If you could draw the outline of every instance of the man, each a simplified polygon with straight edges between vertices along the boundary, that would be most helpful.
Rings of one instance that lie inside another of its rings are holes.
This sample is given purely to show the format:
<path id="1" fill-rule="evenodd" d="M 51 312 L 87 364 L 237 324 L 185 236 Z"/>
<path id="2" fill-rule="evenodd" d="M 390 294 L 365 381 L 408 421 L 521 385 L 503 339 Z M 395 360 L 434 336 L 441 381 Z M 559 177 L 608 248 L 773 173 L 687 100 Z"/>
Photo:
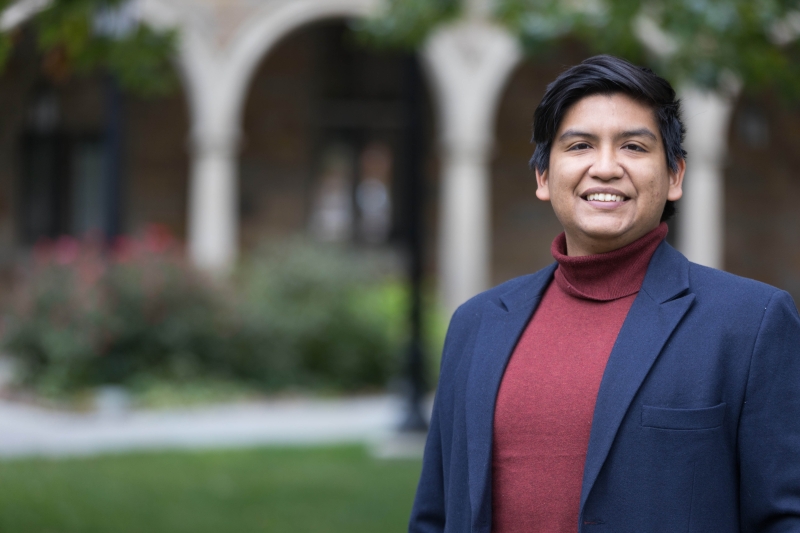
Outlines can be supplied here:
<path id="1" fill-rule="evenodd" d="M 681 197 L 685 166 L 679 104 L 670 85 L 652 72 L 610 56 L 597 56 L 566 71 L 550 85 L 534 116 L 535 168 L 539 199 L 550 202 L 565 231 L 552 243 L 556 265 L 506 283 L 473 298 L 455 312 L 449 328 L 419 486 L 410 521 L 410 532 L 599 532 L 800 532 L 800 318 L 789 294 L 772 287 L 688 262 L 664 240 L 674 201 Z"/>

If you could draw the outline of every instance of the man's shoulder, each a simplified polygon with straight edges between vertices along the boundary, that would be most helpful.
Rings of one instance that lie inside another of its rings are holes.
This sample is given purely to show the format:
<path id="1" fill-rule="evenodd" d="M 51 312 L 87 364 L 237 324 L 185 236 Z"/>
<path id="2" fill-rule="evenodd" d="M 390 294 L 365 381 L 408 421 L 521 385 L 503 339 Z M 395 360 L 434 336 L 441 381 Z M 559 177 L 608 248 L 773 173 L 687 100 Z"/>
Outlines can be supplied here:
<path id="1" fill-rule="evenodd" d="M 790 294 L 784 290 L 759 281 L 689 262 L 690 291 L 695 296 L 694 309 L 710 323 L 725 323 L 727 328 L 736 328 L 754 324 L 761 324 L 768 312 L 768 308 L 783 309 L 790 316 L 797 316 L 797 305 Z"/>
<path id="2" fill-rule="evenodd" d="M 556 265 L 554 263 L 533 273 L 511 279 L 478 294 L 469 299 L 458 308 L 454 316 L 459 316 L 480 314 L 485 309 L 487 304 L 493 305 L 507 310 L 508 306 L 513 306 L 529 302 L 538 297 L 547 286 L 552 278 Z"/>
<path id="3" fill-rule="evenodd" d="M 768 284 L 689 261 L 684 255 L 664 242 L 655 253 L 648 270 L 643 289 L 658 301 L 663 303 L 688 292 L 694 295 L 698 303 L 711 305 L 719 309 L 763 309 L 764 305 L 778 293 L 788 296 L 786 292 Z"/>
<path id="4" fill-rule="evenodd" d="M 721 301 L 738 302 L 767 301 L 782 290 L 766 283 L 695 263 L 689 262 L 689 279 L 691 288 L 693 293 Z"/>

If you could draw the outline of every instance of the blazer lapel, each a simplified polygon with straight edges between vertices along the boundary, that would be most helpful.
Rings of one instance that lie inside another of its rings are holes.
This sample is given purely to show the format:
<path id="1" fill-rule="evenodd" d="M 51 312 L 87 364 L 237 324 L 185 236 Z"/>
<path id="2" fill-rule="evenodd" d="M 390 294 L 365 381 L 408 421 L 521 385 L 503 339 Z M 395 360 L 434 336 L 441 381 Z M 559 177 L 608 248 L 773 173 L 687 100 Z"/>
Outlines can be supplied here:
<path id="1" fill-rule="evenodd" d="M 634 397 L 666 342 L 693 302 L 695 296 L 689 292 L 688 272 L 689 261 L 664 241 L 657 249 L 652 258 L 642 287 L 627 316 L 610 355 L 601 383 L 597 398 L 584 471 L 580 507 L 582 516 L 584 505 L 607 456 L 620 425 Z"/>
<path id="2" fill-rule="evenodd" d="M 500 296 L 499 301 L 486 301 L 471 361 L 467 382 L 465 411 L 466 416 L 469 491 L 472 514 L 472 531 L 488 530 L 491 516 L 491 468 L 493 421 L 496 398 L 505 368 L 518 340 L 528 323 L 553 275 L 556 265 L 554 264 L 535 274 L 522 285 Z"/>

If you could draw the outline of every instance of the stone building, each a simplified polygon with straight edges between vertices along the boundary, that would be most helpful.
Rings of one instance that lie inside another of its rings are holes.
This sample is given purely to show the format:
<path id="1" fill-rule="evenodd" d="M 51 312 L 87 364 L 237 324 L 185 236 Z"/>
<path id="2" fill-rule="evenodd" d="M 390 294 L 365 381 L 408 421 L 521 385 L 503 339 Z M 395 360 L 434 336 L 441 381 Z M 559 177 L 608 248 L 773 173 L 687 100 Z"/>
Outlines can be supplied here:
<path id="1" fill-rule="evenodd" d="M 548 205 L 535 200 L 535 181 L 528 167 L 531 117 L 549 79 L 587 55 L 578 45 L 567 45 L 544 57 L 524 58 L 514 37 L 486 17 L 488 1 L 472 0 L 463 19 L 437 29 L 417 55 L 368 49 L 355 41 L 347 26 L 380 10 L 380 0 L 139 0 L 135 9 L 152 25 L 179 27 L 181 36 L 176 66 L 183 82 L 179 94 L 150 100 L 117 94 L 102 77 L 76 77 L 55 87 L 41 81 L 39 56 L 32 42 L 19 46 L 0 82 L 0 261 L 8 263 L 43 235 L 77 234 L 93 229 L 134 233 L 152 222 L 164 225 L 186 242 L 191 259 L 202 268 L 224 272 L 240 254 L 266 238 L 308 232 L 323 240 L 352 240 L 368 243 L 394 243 L 408 221 L 406 176 L 416 171 L 424 174 L 424 222 L 428 272 L 435 274 L 444 303 L 449 310 L 479 290 L 551 263 L 549 244 L 560 229 Z M 685 193 L 669 239 L 692 260 L 786 288 L 800 301 L 800 210 L 793 204 L 800 191 L 800 108 L 784 105 L 769 93 L 744 95 L 734 99 L 683 88 L 689 157 Z M 24 26 L 26 17 L 47 2 L 22 0 L 2 15 L 0 27 Z M 109 172 L 108 149 L 116 150 L 117 172 Z M 108 140 L 108 131 L 117 131 L 116 145 Z"/>

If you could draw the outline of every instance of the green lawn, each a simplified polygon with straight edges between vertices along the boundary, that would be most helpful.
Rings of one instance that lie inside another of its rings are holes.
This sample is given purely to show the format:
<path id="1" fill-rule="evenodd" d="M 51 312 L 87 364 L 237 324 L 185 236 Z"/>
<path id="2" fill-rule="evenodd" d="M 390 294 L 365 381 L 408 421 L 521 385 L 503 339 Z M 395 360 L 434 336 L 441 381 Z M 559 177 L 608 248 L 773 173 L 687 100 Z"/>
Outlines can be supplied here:
<path id="1" fill-rule="evenodd" d="M 420 461 L 374 459 L 361 447 L 327 447 L 323 448 L 264 448 L 241 451 L 143 453 L 62 460 L 29 459 L 0 462 L 0 533 L 193 533 L 250 532 L 379 533 L 404 531 L 420 467 Z"/>

